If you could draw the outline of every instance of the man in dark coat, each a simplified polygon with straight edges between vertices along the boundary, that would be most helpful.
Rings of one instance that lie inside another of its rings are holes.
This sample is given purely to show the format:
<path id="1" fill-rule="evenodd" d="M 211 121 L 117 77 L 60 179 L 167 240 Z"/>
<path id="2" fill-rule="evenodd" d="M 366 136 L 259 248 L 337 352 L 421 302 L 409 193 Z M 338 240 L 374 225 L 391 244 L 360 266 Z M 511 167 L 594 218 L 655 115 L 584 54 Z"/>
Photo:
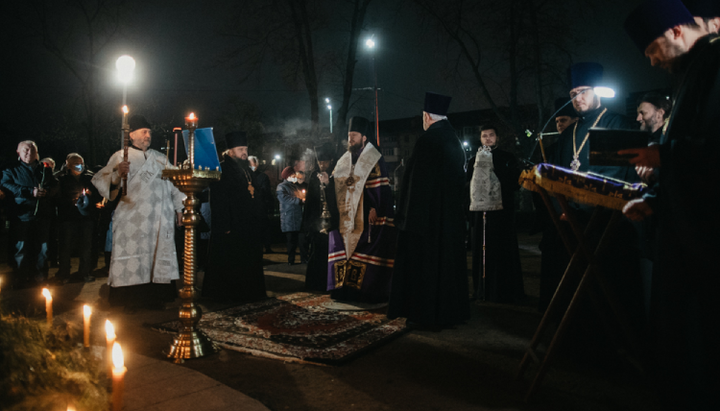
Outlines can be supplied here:
<path id="1" fill-rule="evenodd" d="M 1 185 L 9 192 L 8 197 L 14 198 L 12 221 L 12 225 L 14 229 L 13 238 L 15 242 L 15 260 L 18 268 L 13 280 L 20 287 L 26 283 L 35 284 L 44 283 L 47 279 L 47 264 L 46 266 L 50 219 L 54 216 L 55 206 L 51 199 L 58 193 L 58 185 L 50 167 L 38 161 L 38 151 L 35 142 L 28 140 L 19 143 L 17 149 L 19 164 L 3 171 Z"/>
<path id="2" fill-rule="evenodd" d="M 398 243 L 388 316 L 389 318 L 406 317 L 408 321 L 422 327 L 443 327 L 461 323 L 470 318 L 467 268 L 465 246 L 465 213 L 463 208 L 465 187 L 465 154 L 461 143 L 446 116 L 451 97 L 426 92 L 423 116 L 423 127 L 426 132 L 420 136 L 407 163 L 399 198 L 396 225 L 399 230 Z"/>
<path id="3" fill-rule="evenodd" d="M 603 66 L 594 62 L 575 63 L 567 70 L 571 87 L 569 95 L 572 100 L 572 104 L 579 117 L 578 121 L 567 129 L 560 135 L 551 160 L 552 164 L 584 173 L 588 172 L 632 183 L 641 181 L 633 166 L 601 166 L 589 164 L 589 129 L 595 127 L 611 129 L 637 129 L 638 125 L 633 119 L 610 111 L 602 105 L 602 101 L 593 88 L 603 85 Z M 628 295 L 619 297 L 631 304 L 626 308 L 636 313 L 635 322 L 643 321 L 638 317 L 641 305 L 637 297 L 637 307 L 632 306 L 636 297 L 635 292 L 639 293 L 640 283 L 639 273 L 640 263 L 638 255 L 639 241 L 635 228 L 627 221 L 623 221 L 618 229 L 617 237 L 620 241 L 611 252 L 619 252 L 613 258 L 600 261 L 606 273 L 620 277 L 620 281 L 628 280 L 632 283 L 618 288 L 620 292 Z M 558 232 L 554 229 L 549 229 L 544 233 L 542 253 L 543 268 L 540 286 L 539 307 L 542 311 L 549 304 L 562 277 L 570 258 Z M 587 222 L 590 218 L 592 206 L 570 203 L 578 211 L 577 216 L 581 222 Z M 604 216 L 609 217 L 610 211 L 605 209 Z M 565 224 L 568 229 L 570 224 Z"/>
<path id="4" fill-rule="evenodd" d="M 267 298 L 265 287 L 262 259 L 263 244 L 256 239 L 255 235 L 260 228 L 263 211 L 262 200 L 256 191 L 252 178 L 252 171 L 249 167 L 247 138 L 245 132 L 232 132 L 225 135 L 228 149 L 221 164 L 222 174 L 221 179 L 210 186 L 210 201 L 212 226 L 208 266 L 203 283 L 203 296 L 222 301 L 244 302 L 255 301 Z"/>
<path id="5" fill-rule="evenodd" d="M 555 149 L 553 164 L 576 171 L 585 172 L 591 172 L 629 182 L 637 182 L 638 178 L 633 167 L 609 166 L 590 166 L 589 161 L 589 129 L 595 127 L 613 129 L 637 129 L 637 125 L 632 119 L 610 111 L 602 105 L 601 99 L 595 92 L 593 88 L 602 84 L 603 68 L 600 64 L 592 62 L 575 63 L 569 70 L 569 77 L 571 85 L 570 98 L 573 99 L 572 104 L 579 116 L 578 121 L 563 131 L 558 140 Z"/>
<path id="6" fill-rule="evenodd" d="M 472 274 L 475 297 L 490 301 L 503 303 L 520 302 L 525 298 L 515 219 L 515 194 L 519 187 L 520 168 L 517 159 L 512 153 L 498 148 L 498 134 L 494 125 L 485 125 L 480 128 L 481 136 L 481 146 L 476 154 L 468 163 L 467 179 L 470 193 L 470 218 L 472 234 Z M 481 272 L 485 278 L 481 280 Z"/>
<path id="7" fill-rule="evenodd" d="M 103 200 L 92 183 L 93 173 L 85 169 L 84 158 L 77 153 L 72 153 L 67 156 L 65 168 L 56 174 L 60 188 L 60 194 L 57 202 L 58 208 L 59 235 L 60 243 L 60 268 L 55 277 L 62 282 L 66 282 L 70 279 L 71 259 L 72 252 L 77 249 L 80 255 L 79 277 L 86 282 L 94 281 L 94 277 L 90 275 L 93 268 L 92 254 L 94 233 L 98 211 L 95 204 Z"/>
<path id="8" fill-rule="evenodd" d="M 262 226 L 259 237 L 263 242 L 266 253 L 272 253 L 271 245 L 272 241 L 272 229 L 268 215 L 272 213 L 274 209 L 274 197 L 272 193 L 270 180 L 269 177 L 261 167 L 257 157 L 253 156 L 249 156 L 250 167 L 253 173 L 253 185 L 256 186 L 257 193 L 260 197 L 263 208 Z"/>
<path id="9" fill-rule="evenodd" d="M 302 222 L 304 231 L 308 234 L 309 252 L 305 282 L 306 289 L 323 292 L 327 291 L 328 241 L 328 232 L 326 226 L 324 230 L 322 215 L 324 209 L 329 211 L 328 192 L 332 188 L 328 188 L 329 176 L 333 170 L 333 150 L 329 145 L 325 145 L 316 150 L 317 160 L 315 165 L 318 169 L 312 169 L 309 173 L 309 179 L 305 205 Z M 309 169 L 311 164 L 305 164 Z M 329 218 L 326 224 L 330 224 Z"/>
<path id="10" fill-rule="evenodd" d="M 720 278 L 716 261 L 712 258 L 720 248 L 720 214 L 718 208 L 720 193 L 714 180 L 717 169 L 717 154 L 720 148 L 720 38 L 695 25 L 692 14 L 677 0 L 645 1 L 629 15 L 624 28 L 653 66 L 659 66 L 679 76 L 674 94 L 674 105 L 661 144 L 641 149 L 623 150 L 622 154 L 637 154 L 630 162 L 640 166 L 659 168 L 658 184 L 644 198 L 632 201 L 622 210 L 630 218 L 639 220 L 651 215 L 658 216 L 658 251 L 654 266 L 651 317 L 651 329 L 653 362 L 651 371 L 667 409 L 720 410 L 720 398 L 717 394 L 720 381 L 717 370 L 720 365 L 720 354 L 716 347 L 719 338 L 720 310 L 717 300 Z"/>

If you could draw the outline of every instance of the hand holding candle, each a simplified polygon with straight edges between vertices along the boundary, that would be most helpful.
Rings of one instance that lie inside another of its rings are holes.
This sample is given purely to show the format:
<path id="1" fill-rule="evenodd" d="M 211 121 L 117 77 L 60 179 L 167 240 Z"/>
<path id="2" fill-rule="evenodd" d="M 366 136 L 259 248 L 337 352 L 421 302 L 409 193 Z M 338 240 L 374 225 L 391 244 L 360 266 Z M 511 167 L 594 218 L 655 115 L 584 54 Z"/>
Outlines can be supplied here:
<path id="1" fill-rule="evenodd" d="M 83 305 L 83 309 L 84 339 L 84 347 L 89 349 L 90 345 L 90 327 L 92 311 L 91 307 L 87 305 Z"/>
<path id="2" fill-rule="evenodd" d="M 48 327 L 52 325 L 53 318 L 52 303 L 53 299 L 52 296 L 47 288 L 43 288 L 42 291 L 42 295 L 45 297 L 46 301 L 46 307 L 47 321 Z"/>
<path id="3" fill-rule="evenodd" d="M 121 411 L 123 403 L 124 379 L 124 375 L 127 369 L 124 365 L 123 353 L 120 344 L 114 342 L 112 350 L 113 365 L 112 374 L 112 411 Z"/>

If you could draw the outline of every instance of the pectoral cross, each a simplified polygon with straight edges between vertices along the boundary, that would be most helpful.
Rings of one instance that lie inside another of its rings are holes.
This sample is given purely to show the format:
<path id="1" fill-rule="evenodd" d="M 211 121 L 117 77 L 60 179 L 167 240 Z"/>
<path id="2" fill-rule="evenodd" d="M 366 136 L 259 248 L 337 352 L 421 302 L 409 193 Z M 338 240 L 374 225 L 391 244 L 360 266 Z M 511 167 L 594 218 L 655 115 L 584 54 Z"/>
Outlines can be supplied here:
<path id="1" fill-rule="evenodd" d="M 254 198 L 254 191 L 255 191 L 254 187 L 253 187 L 251 182 L 248 182 L 248 190 L 250 193 L 252 198 Z"/>

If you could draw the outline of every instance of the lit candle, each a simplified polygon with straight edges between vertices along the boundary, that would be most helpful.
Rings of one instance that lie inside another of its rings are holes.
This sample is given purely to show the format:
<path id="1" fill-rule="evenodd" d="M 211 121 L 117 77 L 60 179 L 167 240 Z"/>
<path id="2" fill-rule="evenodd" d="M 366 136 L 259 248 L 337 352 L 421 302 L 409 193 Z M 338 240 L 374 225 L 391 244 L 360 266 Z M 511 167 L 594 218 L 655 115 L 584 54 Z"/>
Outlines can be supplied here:
<path id="1" fill-rule="evenodd" d="M 184 119 L 187 126 L 192 127 L 197 127 L 198 118 L 193 114 L 195 113 L 190 113 L 190 115 Z"/>
<path id="2" fill-rule="evenodd" d="M 76 409 L 73 404 L 68 404 L 67 411 L 76 411 Z"/>
<path id="3" fill-rule="evenodd" d="M 112 411 L 121 411 L 123 403 L 124 379 L 124 375 L 127 370 L 124 364 L 124 360 L 121 345 L 115 342 L 112 349 L 113 366 L 112 373 Z"/>
<path id="4" fill-rule="evenodd" d="M 84 347 L 89 349 L 90 345 L 90 326 L 92 311 L 91 307 L 87 305 L 83 305 L 84 332 Z"/>
<path id="5" fill-rule="evenodd" d="M 113 364 L 112 351 L 116 338 L 114 327 L 110 321 L 111 320 L 106 320 L 105 324 L 107 348 L 106 353 L 108 372 L 108 376 L 112 376 L 112 368 Z"/>
<path id="6" fill-rule="evenodd" d="M 122 108 L 123 113 L 122 124 L 122 128 L 124 129 L 129 128 L 128 122 L 128 118 L 127 118 L 129 111 L 127 106 L 125 104 Z"/>
<path id="7" fill-rule="evenodd" d="M 52 296 L 47 288 L 43 288 L 42 290 L 42 294 L 45 298 L 46 300 L 46 307 L 47 321 L 48 325 L 52 325 L 52 316 L 53 318 L 52 303 L 53 299 Z"/>

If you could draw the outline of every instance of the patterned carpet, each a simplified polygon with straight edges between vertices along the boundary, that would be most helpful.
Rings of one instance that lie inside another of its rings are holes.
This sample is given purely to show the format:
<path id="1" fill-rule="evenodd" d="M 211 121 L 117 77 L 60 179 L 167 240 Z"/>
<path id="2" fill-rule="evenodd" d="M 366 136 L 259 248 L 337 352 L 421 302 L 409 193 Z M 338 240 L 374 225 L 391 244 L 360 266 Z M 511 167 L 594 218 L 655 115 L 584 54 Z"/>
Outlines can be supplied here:
<path id="1" fill-rule="evenodd" d="M 264 357 L 290 361 L 330 364 L 338 364 L 351 359 L 364 352 L 401 334 L 405 329 L 405 319 L 388 320 L 384 313 L 384 309 L 371 311 L 340 311 L 324 308 L 331 301 L 328 295 L 316 295 L 308 293 L 297 293 L 204 314 L 198 327 L 221 347 Z M 173 333 L 179 329 L 180 321 L 172 321 L 153 326 L 158 331 Z"/>

